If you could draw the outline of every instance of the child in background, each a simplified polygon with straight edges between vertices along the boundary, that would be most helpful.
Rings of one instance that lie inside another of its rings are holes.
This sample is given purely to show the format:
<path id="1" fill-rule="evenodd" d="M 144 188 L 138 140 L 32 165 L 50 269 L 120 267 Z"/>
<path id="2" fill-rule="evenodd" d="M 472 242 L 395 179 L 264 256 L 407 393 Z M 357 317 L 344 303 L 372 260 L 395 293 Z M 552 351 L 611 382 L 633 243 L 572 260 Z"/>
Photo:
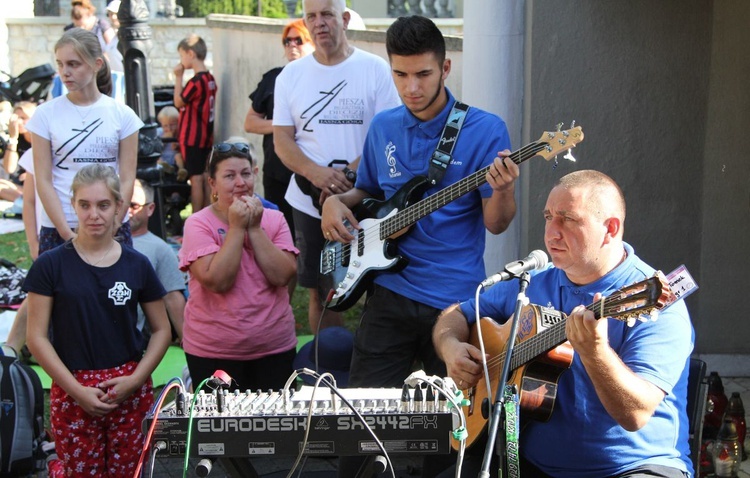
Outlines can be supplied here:
<path id="1" fill-rule="evenodd" d="M 217 87 L 214 77 L 207 69 L 204 62 L 207 54 L 206 44 L 200 36 L 193 34 L 180 41 L 178 45 L 179 62 L 174 68 L 175 79 L 174 96 L 174 104 L 180 111 L 178 140 L 190 180 L 191 188 L 191 199 L 193 214 L 208 204 L 205 178 L 206 162 L 213 143 L 214 110 Z M 186 69 L 192 69 L 195 75 L 183 86 L 183 76 Z"/>
<path id="2" fill-rule="evenodd" d="M 165 106 L 157 115 L 157 119 L 161 126 L 162 132 L 161 137 L 164 143 L 160 161 L 164 167 L 166 165 L 169 173 L 175 172 L 178 182 L 186 182 L 188 173 L 184 166 L 184 161 L 178 145 L 176 135 L 178 131 L 179 117 L 179 112 L 174 106 Z"/>

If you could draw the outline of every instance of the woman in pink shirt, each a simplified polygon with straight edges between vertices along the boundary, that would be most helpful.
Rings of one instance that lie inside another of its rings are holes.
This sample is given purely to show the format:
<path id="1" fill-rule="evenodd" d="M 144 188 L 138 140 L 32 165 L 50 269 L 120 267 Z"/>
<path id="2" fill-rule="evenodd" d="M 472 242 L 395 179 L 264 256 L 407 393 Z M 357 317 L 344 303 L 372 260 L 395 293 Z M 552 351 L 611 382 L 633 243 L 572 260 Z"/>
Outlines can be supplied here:
<path id="1" fill-rule="evenodd" d="M 198 384 L 218 370 L 223 370 L 234 379 L 233 388 L 248 389 L 277 389 L 282 387 L 292 372 L 296 346 L 295 323 L 286 286 L 296 274 L 296 249 L 283 214 L 263 207 L 259 199 L 253 195 L 258 169 L 246 143 L 221 143 L 214 146 L 208 163 L 209 182 L 212 192 L 213 205 L 190 216 L 185 224 L 182 248 L 179 253 L 180 267 L 190 273 L 188 302 L 186 306 L 183 345 L 193 383 Z"/>

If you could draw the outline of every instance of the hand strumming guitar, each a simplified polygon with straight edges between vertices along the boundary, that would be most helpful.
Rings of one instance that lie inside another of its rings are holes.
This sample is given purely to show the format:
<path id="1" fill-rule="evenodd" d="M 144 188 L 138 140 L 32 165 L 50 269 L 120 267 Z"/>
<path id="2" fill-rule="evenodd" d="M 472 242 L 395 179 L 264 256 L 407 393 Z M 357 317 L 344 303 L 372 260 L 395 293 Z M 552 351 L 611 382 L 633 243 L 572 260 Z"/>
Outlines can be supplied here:
<path id="1" fill-rule="evenodd" d="M 348 243 L 354 240 L 353 231 L 361 228 L 351 209 L 369 195 L 363 190 L 352 188 L 342 194 L 338 194 L 328 197 L 324 203 L 322 208 L 321 229 L 326 240 L 338 241 L 344 243 Z"/>

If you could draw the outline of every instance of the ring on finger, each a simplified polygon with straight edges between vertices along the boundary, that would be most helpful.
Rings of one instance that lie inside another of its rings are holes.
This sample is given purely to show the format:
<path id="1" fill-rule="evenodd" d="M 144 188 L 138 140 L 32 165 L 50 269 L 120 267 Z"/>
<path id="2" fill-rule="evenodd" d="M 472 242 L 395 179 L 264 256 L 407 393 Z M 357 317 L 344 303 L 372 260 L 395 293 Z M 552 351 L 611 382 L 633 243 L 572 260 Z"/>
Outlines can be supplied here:
<path id="1" fill-rule="evenodd" d="M 333 189 L 336 187 L 335 184 L 331 184 L 330 188 Z"/>

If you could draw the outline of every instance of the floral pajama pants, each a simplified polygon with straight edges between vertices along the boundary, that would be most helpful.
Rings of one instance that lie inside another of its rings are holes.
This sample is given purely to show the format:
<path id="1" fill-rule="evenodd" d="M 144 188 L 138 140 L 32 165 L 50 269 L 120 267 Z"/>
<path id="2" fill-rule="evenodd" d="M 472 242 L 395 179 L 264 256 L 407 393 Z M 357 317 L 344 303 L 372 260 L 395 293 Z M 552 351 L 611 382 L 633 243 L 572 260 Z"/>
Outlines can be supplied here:
<path id="1" fill-rule="evenodd" d="M 50 418 L 55 441 L 55 449 L 58 456 L 65 463 L 65 477 L 132 477 L 138 462 L 143 444 L 144 437 L 141 431 L 141 424 L 153 402 L 152 383 L 150 377 L 145 383 L 113 411 L 103 417 L 94 417 L 85 412 L 62 388 L 53 383 L 50 393 Z M 116 377 L 130 375 L 137 367 L 137 362 L 130 362 L 121 366 L 110 369 L 87 371 L 74 371 L 73 374 L 79 383 L 86 386 L 96 387 L 100 382 Z"/>

